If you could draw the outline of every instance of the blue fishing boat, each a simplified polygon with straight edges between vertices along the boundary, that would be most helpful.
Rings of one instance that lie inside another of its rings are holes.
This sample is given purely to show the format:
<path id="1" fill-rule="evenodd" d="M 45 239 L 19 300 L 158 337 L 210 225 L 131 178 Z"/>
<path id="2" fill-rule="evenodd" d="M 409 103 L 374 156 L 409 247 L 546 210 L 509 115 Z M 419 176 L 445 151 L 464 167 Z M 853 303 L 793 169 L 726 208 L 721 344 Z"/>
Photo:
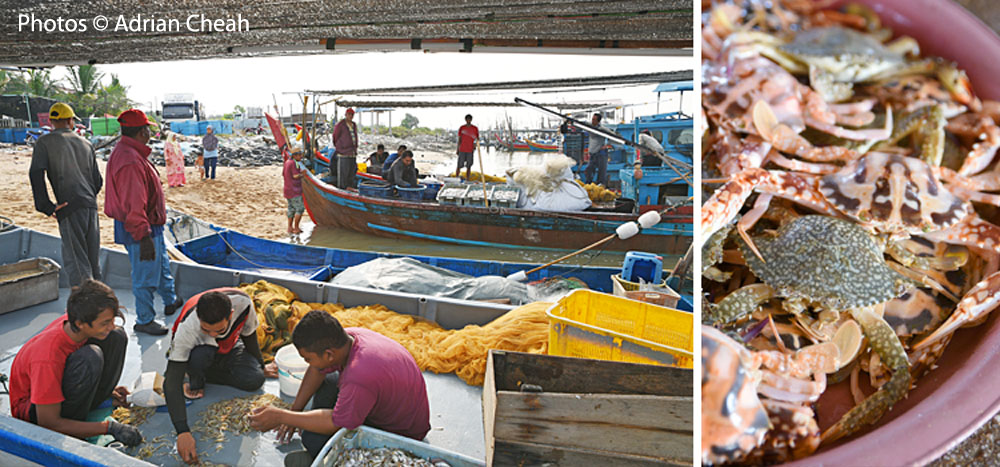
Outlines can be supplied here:
<path id="1" fill-rule="evenodd" d="M 395 258 L 408 257 L 429 265 L 476 277 L 489 275 L 505 277 L 516 272 L 529 270 L 538 265 L 533 264 L 440 257 L 404 255 L 306 246 L 258 238 L 226 229 L 219 229 L 215 232 L 175 244 L 176 248 L 189 258 L 201 264 L 233 269 L 325 282 L 343 270 L 378 258 Z M 621 268 L 589 266 L 554 265 L 528 275 L 528 282 L 557 278 L 575 278 L 585 283 L 589 288 L 609 293 L 613 290 L 611 275 L 621 273 Z"/>

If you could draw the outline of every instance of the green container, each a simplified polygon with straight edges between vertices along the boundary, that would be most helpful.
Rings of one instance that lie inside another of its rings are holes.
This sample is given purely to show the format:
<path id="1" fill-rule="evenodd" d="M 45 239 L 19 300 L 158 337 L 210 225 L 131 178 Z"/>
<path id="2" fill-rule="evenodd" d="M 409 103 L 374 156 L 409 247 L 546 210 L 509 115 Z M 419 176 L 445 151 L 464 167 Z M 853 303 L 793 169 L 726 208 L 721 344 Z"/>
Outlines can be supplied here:
<path id="1" fill-rule="evenodd" d="M 91 118 L 91 129 L 94 135 L 107 136 L 116 134 L 120 129 L 120 125 L 116 118 L 112 118 Z"/>

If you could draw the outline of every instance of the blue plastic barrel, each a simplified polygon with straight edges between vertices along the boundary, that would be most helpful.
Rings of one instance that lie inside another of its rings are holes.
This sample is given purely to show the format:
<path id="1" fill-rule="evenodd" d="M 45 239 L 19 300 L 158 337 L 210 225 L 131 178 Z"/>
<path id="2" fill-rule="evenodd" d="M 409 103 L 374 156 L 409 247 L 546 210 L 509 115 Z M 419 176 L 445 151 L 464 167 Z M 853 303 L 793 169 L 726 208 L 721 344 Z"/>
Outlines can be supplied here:
<path id="1" fill-rule="evenodd" d="M 426 185 L 422 184 L 418 184 L 418 186 L 414 188 L 408 187 L 403 187 L 396 184 L 396 189 L 399 195 L 400 199 L 412 201 L 419 201 L 423 199 L 423 194 L 426 189 Z"/>
<path id="2" fill-rule="evenodd" d="M 367 180 L 361 182 L 359 185 L 359 193 L 363 196 L 386 198 L 390 196 L 392 191 L 392 187 L 389 183 Z"/>

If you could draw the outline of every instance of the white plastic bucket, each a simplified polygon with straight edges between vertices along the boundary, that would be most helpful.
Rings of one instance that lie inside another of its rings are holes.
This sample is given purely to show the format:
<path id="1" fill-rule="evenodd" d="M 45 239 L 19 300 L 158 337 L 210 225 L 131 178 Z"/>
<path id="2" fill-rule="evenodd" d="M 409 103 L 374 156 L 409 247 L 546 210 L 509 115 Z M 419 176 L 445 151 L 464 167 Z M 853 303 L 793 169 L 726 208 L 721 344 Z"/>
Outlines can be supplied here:
<path id="1" fill-rule="evenodd" d="M 308 368 L 308 364 L 302 358 L 294 345 L 289 344 L 279 349 L 275 356 L 275 361 L 278 367 L 278 376 L 280 389 L 281 393 L 291 396 L 296 396 L 305 372 Z"/>

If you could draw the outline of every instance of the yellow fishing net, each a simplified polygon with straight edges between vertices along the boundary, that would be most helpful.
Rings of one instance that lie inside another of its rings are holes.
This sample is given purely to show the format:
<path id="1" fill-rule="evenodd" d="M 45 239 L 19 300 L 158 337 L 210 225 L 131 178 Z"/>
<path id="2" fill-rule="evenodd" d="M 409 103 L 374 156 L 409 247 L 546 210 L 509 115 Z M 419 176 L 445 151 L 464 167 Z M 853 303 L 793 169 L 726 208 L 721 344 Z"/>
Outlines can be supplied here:
<path id="1" fill-rule="evenodd" d="M 543 354 L 547 352 L 549 323 L 545 311 L 552 303 L 538 302 L 518 307 L 484 326 L 471 325 L 459 330 L 445 330 L 435 323 L 412 316 L 394 312 L 381 305 L 349 308 L 336 304 L 305 303 L 298 300 L 294 293 L 280 286 L 263 281 L 252 284 L 244 284 L 240 288 L 253 297 L 259 318 L 258 338 L 263 352 L 270 359 L 280 346 L 290 343 L 291 331 L 300 319 L 311 310 L 322 310 L 335 316 L 344 327 L 364 327 L 388 337 L 403 345 L 413 356 L 420 368 L 438 373 L 454 373 L 470 385 L 483 385 L 489 348 Z"/>
<path id="2" fill-rule="evenodd" d="M 484 178 L 487 183 L 506 183 L 506 178 L 494 176 L 488 174 L 484 175 L 477 171 L 471 171 L 468 181 L 475 182 L 482 182 Z M 459 172 L 459 177 L 466 180 L 465 171 L 463 170 Z"/>

